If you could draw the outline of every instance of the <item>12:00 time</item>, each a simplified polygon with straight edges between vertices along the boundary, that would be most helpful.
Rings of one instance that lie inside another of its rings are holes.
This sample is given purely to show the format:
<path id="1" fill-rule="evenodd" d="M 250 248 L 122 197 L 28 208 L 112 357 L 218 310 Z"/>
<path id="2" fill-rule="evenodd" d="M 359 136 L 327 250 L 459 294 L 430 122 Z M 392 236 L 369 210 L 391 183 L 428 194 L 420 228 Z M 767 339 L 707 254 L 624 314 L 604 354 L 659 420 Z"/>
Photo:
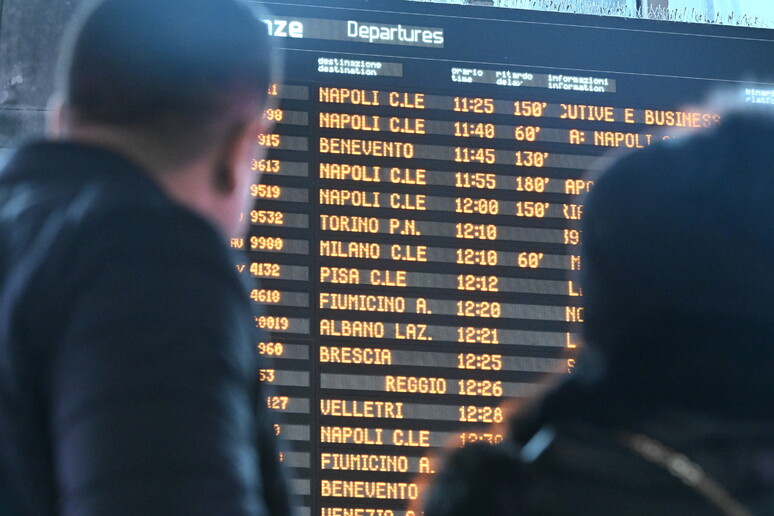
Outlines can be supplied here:
<path id="1" fill-rule="evenodd" d="M 496 215 L 500 213 L 500 205 L 498 200 L 494 199 L 477 199 L 465 197 L 463 198 L 455 198 L 455 212 L 469 214 Z"/>

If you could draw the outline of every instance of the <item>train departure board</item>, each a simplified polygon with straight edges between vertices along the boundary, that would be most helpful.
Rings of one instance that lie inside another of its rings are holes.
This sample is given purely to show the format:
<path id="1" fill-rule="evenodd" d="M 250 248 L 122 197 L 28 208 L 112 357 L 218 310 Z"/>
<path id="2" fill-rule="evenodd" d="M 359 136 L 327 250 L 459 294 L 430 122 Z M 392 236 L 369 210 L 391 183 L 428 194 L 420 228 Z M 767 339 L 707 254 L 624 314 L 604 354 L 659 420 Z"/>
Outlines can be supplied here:
<path id="1" fill-rule="evenodd" d="M 774 41 L 771 31 L 396 1 L 332 0 L 321 3 L 299 0 L 267 3 L 266 28 L 286 50 L 286 83 L 269 88 L 277 103 L 262 115 L 277 123 L 272 133 L 257 136 L 257 144 L 268 148 L 267 158 L 252 162 L 263 182 L 251 186 L 256 208 L 249 213 L 250 235 L 231 240 L 232 247 L 246 251 L 239 272 L 261 282 L 251 293 L 252 301 L 267 308 L 254 322 L 272 337 L 255 345 L 269 364 L 258 374 L 273 390 L 265 402 L 281 414 L 276 433 L 290 444 L 283 454 L 303 516 L 407 515 L 407 502 L 418 497 L 417 474 L 435 472 L 427 454 L 444 446 L 503 439 L 488 426 L 503 421 L 503 399 L 531 397 L 542 381 L 572 372 L 583 318 L 582 291 L 572 274 L 584 268 L 580 254 L 583 195 L 595 187 L 583 172 L 606 162 L 609 153 L 645 147 L 689 129 L 711 127 L 721 121 L 720 113 L 696 106 L 714 89 L 733 90 L 749 103 L 774 104 Z"/>

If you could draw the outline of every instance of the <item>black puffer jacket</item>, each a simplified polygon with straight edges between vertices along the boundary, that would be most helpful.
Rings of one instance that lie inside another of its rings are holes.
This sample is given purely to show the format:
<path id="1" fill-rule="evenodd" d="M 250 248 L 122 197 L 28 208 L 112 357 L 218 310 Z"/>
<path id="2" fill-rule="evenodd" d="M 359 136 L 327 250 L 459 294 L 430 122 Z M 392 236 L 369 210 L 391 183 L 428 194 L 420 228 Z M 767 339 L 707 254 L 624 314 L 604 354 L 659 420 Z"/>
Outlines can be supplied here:
<path id="1" fill-rule="evenodd" d="M 497 446 L 472 446 L 455 451 L 448 459 L 445 467 L 426 496 L 426 516 L 500 515 L 549 516 L 581 515 L 662 516 L 666 515 L 705 516 L 724 514 L 703 497 L 665 469 L 647 461 L 619 442 L 620 432 L 595 424 L 564 422 L 561 427 L 545 426 L 524 444 L 512 440 Z M 656 440 L 687 457 L 723 486 L 753 514 L 762 516 L 774 514 L 774 425 L 755 422 L 741 423 L 679 413 L 659 417 L 641 425 L 636 431 Z"/>
<path id="2" fill-rule="evenodd" d="M 720 126 L 663 141 L 620 158 L 594 177 L 594 186 L 584 201 L 581 283 L 583 293 L 585 346 L 572 373 L 539 400 L 512 425 L 510 445 L 462 450 L 453 454 L 430 497 L 426 516 L 477 514 L 550 515 L 717 515 L 719 510 L 665 468 L 653 464 L 620 443 L 621 431 L 643 434 L 688 457 L 755 515 L 774 515 L 774 377 L 770 366 L 774 351 L 772 305 L 774 290 L 774 112 L 751 108 L 724 113 Z"/>
<path id="3" fill-rule="evenodd" d="M 277 471 L 277 454 L 256 372 L 255 333 L 250 303 L 222 237 L 205 220 L 170 201 L 142 170 L 107 150 L 65 143 L 41 143 L 22 148 L 0 174 L 0 515 L 160 515 L 208 515 L 255 516 L 287 512 L 284 485 Z"/>

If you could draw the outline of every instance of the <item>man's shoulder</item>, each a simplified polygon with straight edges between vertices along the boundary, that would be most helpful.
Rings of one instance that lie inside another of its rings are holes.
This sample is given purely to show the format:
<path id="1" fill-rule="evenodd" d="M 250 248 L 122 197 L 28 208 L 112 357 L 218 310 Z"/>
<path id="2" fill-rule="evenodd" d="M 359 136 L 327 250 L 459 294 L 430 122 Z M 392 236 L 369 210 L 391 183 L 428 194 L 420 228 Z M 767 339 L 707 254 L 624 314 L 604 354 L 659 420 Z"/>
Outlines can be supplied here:
<path id="1" fill-rule="evenodd" d="M 149 259 L 174 253 L 182 260 L 201 259 L 228 264 L 228 252 L 225 241 L 211 224 L 198 215 L 170 200 L 144 171 L 121 157 L 103 149 L 72 144 L 40 142 L 21 149 L 0 176 L 0 191 L 15 208 L 7 211 L 1 223 L 15 227 L 17 241 L 29 242 L 30 252 L 47 253 L 47 258 L 78 262 L 98 259 L 102 256 L 122 259 Z"/>
<path id="2" fill-rule="evenodd" d="M 198 215 L 171 202 L 147 202 L 140 197 L 113 202 L 114 196 L 110 193 L 94 201 L 78 218 L 77 222 L 68 226 L 60 236 L 62 247 L 69 249 L 67 254 L 50 253 L 53 260 L 62 260 L 65 267 L 71 267 L 70 284 L 84 284 L 99 279 L 100 275 L 125 276 L 127 281 L 141 281 L 149 293 L 176 284 L 187 292 L 203 296 L 228 296 L 234 299 L 242 297 L 243 287 L 225 240 L 211 224 Z"/>
<path id="3" fill-rule="evenodd" d="M 51 317 L 62 316 L 72 302 L 98 283 L 113 278 L 117 296 L 129 288 L 141 286 L 150 304 L 172 301 L 170 285 L 180 285 L 174 290 L 183 296 L 183 290 L 198 297 L 230 300 L 230 307 L 245 311 L 246 296 L 227 243 L 213 225 L 195 213 L 169 199 L 143 171 L 115 155 L 98 149 L 44 143 L 23 149 L 0 175 L 0 200 L 7 198 L 0 208 L 0 247 L 9 250 L 1 259 L 0 291 L 18 307 L 39 307 L 34 310 L 20 310 L 28 317 L 38 317 L 45 311 Z"/>
<path id="4" fill-rule="evenodd" d="M 97 259 L 102 255 L 125 261 L 130 260 L 151 261 L 161 259 L 189 263 L 199 259 L 222 265 L 229 263 L 228 249 L 225 241 L 213 226 L 197 215 L 184 208 L 170 202 L 161 204 L 145 202 L 140 198 L 113 203 L 113 194 L 107 194 L 101 199 L 97 199 L 73 220 L 64 231 L 62 237 L 70 241 L 77 247 L 74 251 L 76 259 L 91 256 Z"/>

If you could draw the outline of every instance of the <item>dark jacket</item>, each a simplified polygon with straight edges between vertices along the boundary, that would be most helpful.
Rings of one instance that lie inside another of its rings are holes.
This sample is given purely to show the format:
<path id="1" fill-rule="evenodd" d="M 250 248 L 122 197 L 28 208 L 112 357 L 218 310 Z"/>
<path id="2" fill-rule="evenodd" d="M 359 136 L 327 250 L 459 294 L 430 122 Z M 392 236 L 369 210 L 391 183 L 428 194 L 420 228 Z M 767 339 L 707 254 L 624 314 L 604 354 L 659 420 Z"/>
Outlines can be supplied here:
<path id="1" fill-rule="evenodd" d="M 425 516 L 502 515 L 536 516 L 603 515 L 630 516 L 708 516 L 723 515 L 712 504 L 663 468 L 648 462 L 621 443 L 619 431 L 600 424 L 564 422 L 561 426 L 546 426 L 522 443 L 512 438 L 497 446 L 472 446 L 454 451 L 426 497 Z M 635 430 L 686 456 L 725 488 L 754 515 L 774 515 L 774 425 L 757 422 L 724 421 L 714 418 L 681 413 L 664 415 L 641 425 Z"/>
<path id="2" fill-rule="evenodd" d="M 287 506 L 282 481 L 276 474 L 276 454 L 256 373 L 258 368 L 250 303 L 223 238 L 204 219 L 172 202 L 140 168 L 106 150 L 68 143 L 36 143 L 20 150 L 0 174 L 0 515 L 248 515 L 281 514 Z"/>
<path id="3" fill-rule="evenodd" d="M 568 515 L 717 515 L 718 510 L 664 467 L 656 466 L 621 443 L 621 432 L 642 434 L 688 457 L 755 515 L 774 515 L 774 383 L 770 361 L 774 355 L 772 299 L 774 292 L 774 214 L 774 116 L 764 110 L 724 113 L 722 125 L 665 141 L 621 157 L 594 177 L 594 186 L 584 201 L 580 279 L 583 295 L 585 344 L 572 373 L 514 419 L 507 444 L 493 448 L 477 448 L 454 453 L 430 497 L 426 516 L 473 514 Z"/>

